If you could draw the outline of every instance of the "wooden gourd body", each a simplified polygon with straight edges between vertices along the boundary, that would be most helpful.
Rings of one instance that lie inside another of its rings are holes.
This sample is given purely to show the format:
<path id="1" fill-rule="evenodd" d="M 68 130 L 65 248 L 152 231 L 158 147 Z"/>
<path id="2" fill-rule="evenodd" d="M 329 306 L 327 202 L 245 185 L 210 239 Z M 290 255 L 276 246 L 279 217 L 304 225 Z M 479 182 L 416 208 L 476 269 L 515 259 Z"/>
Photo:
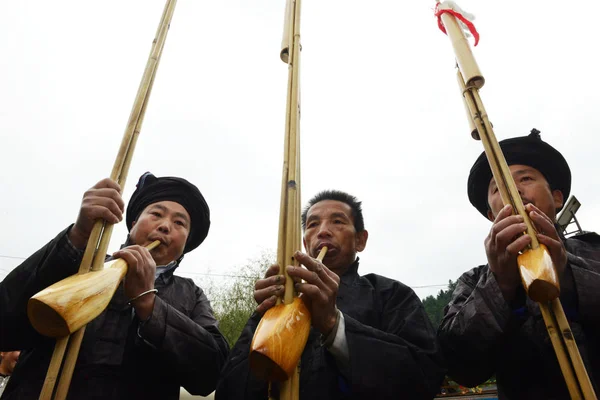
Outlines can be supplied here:
<path id="1" fill-rule="evenodd" d="M 249 359 L 251 368 L 259 378 L 270 381 L 285 381 L 291 376 L 298 363 L 307 341 L 311 324 L 311 316 L 302 299 L 296 297 L 291 304 L 280 304 L 269 309 L 261 319 L 251 344 L 251 349 Z"/>
<path id="2" fill-rule="evenodd" d="M 519 255 L 517 259 L 523 285 L 526 290 L 528 296 L 533 300 L 540 303 L 545 303 L 559 297 L 560 293 L 560 286 L 557 274 L 549 252 L 545 245 L 541 244 L 537 248 L 525 250 L 523 254 Z"/>
<path id="3" fill-rule="evenodd" d="M 106 263 L 104 269 L 83 274 L 75 274 L 52 285 L 33 296 L 28 302 L 28 317 L 33 327 L 42 335 L 57 338 L 70 335 L 94 319 L 105 309 L 112 298 L 119 284 L 127 272 L 127 264 L 122 258 Z"/>

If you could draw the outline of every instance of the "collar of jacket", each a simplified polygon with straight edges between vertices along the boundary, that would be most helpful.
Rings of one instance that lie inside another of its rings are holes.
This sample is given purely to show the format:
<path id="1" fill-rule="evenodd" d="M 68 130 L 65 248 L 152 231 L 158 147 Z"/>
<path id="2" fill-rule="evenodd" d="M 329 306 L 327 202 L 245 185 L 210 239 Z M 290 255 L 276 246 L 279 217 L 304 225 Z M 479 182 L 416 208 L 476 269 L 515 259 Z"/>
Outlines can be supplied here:
<path id="1" fill-rule="evenodd" d="M 340 277 L 340 283 L 346 284 L 347 285 L 351 285 L 355 280 L 358 276 L 358 272 L 357 272 L 359 264 L 359 257 L 357 257 L 355 261 L 351 264 L 344 274 Z"/>
<path id="2" fill-rule="evenodd" d="M 164 268 L 164 270 L 158 274 L 155 279 L 155 285 L 162 286 L 168 284 L 173 279 L 173 275 L 175 270 L 179 265 L 179 260 L 175 260 L 170 263 L 166 266 L 157 266 L 157 268 Z"/>

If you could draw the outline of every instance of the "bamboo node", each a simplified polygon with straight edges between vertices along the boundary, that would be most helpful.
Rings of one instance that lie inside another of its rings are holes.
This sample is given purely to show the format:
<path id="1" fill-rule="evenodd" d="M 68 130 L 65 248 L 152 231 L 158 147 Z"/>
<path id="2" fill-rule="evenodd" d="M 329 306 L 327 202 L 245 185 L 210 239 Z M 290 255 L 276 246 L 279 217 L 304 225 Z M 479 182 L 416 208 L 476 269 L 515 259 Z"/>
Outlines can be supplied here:
<path id="1" fill-rule="evenodd" d="M 571 330 L 569 329 L 564 329 L 562 333 L 564 338 L 567 340 L 574 340 L 574 338 Z"/>

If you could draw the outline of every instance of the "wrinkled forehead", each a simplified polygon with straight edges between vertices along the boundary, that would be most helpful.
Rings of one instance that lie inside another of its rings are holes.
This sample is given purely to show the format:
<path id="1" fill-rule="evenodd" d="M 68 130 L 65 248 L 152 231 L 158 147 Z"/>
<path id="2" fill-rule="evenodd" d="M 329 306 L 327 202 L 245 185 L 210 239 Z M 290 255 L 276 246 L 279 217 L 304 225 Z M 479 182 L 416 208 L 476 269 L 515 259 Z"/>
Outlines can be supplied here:
<path id="1" fill-rule="evenodd" d="M 310 207 L 307 213 L 307 221 L 313 219 L 325 219 L 335 215 L 344 216 L 354 223 L 351 206 L 343 202 L 336 200 L 323 200 Z"/>

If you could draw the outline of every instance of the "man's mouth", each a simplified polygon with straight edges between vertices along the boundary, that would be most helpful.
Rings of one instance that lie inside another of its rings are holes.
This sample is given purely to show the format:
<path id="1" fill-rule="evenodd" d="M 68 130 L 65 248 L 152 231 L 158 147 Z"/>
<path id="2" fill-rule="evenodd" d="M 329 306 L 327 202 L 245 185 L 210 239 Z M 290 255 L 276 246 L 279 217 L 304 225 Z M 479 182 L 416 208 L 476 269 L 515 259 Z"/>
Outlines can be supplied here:
<path id="1" fill-rule="evenodd" d="M 323 247 L 327 247 L 328 249 L 328 253 L 332 252 L 334 249 L 334 247 L 332 243 L 326 242 L 322 242 L 318 244 L 316 248 L 316 252 L 319 253 Z"/>
<path id="2" fill-rule="evenodd" d="M 524 198 L 522 198 L 523 205 L 526 206 L 529 204 L 533 204 L 531 205 L 535 206 L 535 203 L 532 201 L 528 199 Z"/>
<path id="3" fill-rule="evenodd" d="M 168 242 L 165 238 L 161 237 L 150 237 L 149 239 L 150 243 L 151 243 L 157 240 L 160 241 L 160 245 L 162 246 L 163 244 L 166 248 L 169 244 Z"/>

